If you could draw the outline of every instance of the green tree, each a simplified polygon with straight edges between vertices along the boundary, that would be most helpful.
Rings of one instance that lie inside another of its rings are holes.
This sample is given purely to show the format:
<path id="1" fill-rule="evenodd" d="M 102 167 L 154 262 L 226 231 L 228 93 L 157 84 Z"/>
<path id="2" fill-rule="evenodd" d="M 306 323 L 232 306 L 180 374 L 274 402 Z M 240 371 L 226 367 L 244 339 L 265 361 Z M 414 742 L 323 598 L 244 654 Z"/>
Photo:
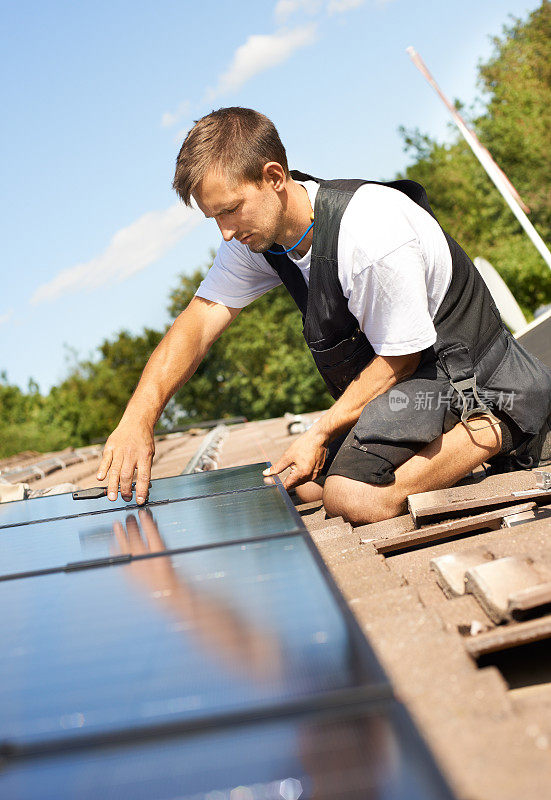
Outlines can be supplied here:
<path id="1" fill-rule="evenodd" d="M 118 422 L 131 395 L 136 387 L 145 364 L 162 337 L 162 332 L 146 328 L 139 335 L 133 335 L 123 330 L 110 339 L 105 339 L 98 349 L 101 357 L 78 362 L 72 368 L 68 376 L 59 386 L 53 387 L 47 399 L 52 421 L 68 430 L 71 444 L 86 444 L 94 439 L 108 436 Z"/>
<path id="2" fill-rule="evenodd" d="M 38 388 L 34 382 L 29 383 L 29 393 L 25 393 L 16 386 L 9 384 L 6 372 L 0 374 L 0 457 L 5 457 L 26 450 L 46 451 L 60 449 L 66 446 L 69 432 L 66 428 L 57 424 L 48 424 L 48 400 L 38 393 Z"/>
<path id="3" fill-rule="evenodd" d="M 551 2 L 545 0 L 524 22 L 518 19 L 493 40 L 494 51 L 488 62 L 479 65 L 479 81 L 485 110 L 471 122 L 479 137 L 531 208 L 531 218 L 545 241 L 551 239 L 551 194 L 549 190 L 551 167 L 548 156 L 551 145 L 551 111 L 549 103 L 551 88 Z M 480 255 L 488 259 L 502 275 L 525 312 L 529 314 L 537 307 L 551 301 L 551 273 L 462 138 L 457 134 L 449 144 L 440 143 L 419 132 L 402 130 L 405 147 L 415 158 L 403 175 L 427 186 L 430 202 L 443 227 L 453 235 L 472 257 Z"/>

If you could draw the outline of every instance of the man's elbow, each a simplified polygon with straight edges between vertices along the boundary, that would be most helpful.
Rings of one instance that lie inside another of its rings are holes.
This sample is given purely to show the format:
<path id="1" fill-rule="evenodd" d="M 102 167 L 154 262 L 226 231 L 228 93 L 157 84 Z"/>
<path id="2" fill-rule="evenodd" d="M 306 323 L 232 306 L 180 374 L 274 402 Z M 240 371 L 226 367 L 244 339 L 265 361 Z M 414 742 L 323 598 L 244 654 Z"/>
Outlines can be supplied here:
<path id="1" fill-rule="evenodd" d="M 417 369 L 421 360 L 422 352 L 417 352 L 415 353 L 398 356 L 390 356 L 386 357 L 386 361 L 388 362 L 391 369 L 397 382 L 405 380 L 413 375 Z"/>

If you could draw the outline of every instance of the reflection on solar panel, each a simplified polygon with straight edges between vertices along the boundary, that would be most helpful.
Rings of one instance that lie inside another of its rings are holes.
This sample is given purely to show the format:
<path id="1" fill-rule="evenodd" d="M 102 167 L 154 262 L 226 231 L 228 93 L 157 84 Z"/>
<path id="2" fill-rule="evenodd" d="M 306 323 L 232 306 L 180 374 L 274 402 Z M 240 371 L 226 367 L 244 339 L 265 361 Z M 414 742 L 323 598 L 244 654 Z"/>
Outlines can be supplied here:
<path id="1" fill-rule="evenodd" d="M 57 520 L 6 528 L 0 531 L 0 579 L 47 571 L 86 566 L 114 558 L 122 558 L 126 555 L 141 556 L 183 549 L 210 546 L 234 541 L 289 533 L 301 527 L 301 523 L 291 514 L 279 489 L 273 485 L 259 492 L 240 492 L 123 511 L 114 511 L 108 514 L 91 514 L 72 519 Z"/>
<path id="2" fill-rule="evenodd" d="M 22 579 L 0 585 L 0 607 L 14 607 L 14 613 L 0 618 L 0 639 L 10 656 L 0 662 L 0 729 L 12 744 L 64 737 L 69 726 L 75 728 L 71 737 L 119 729 L 223 715 L 332 691 L 387 684 L 375 660 L 364 658 L 303 537 L 298 535 L 243 545 L 233 545 L 152 559 L 114 568 Z M 18 651 L 17 641 L 35 642 L 30 650 Z"/>
<path id="3" fill-rule="evenodd" d="M 77 563 L 71 571 L 20 577 L 0 583 L 0 605 L 11 612 L 0 615 L 0 746 L 6 759 L 0 778 L 0 797 L 189 798 L 223 798 L 374 797 L 433 800 L 450 797 L 424 747 L 392 697 L 388 681 L 329 576 L 280 483 L 270 487 L 258 482 L 262 465 L 204 475 L 193 485 L 215 493 L 200 499 L 168 499 L 146 509 L 89 514 L 67 520 L 4 528 L 0 536 L 3 572 L 62 568 L 70 560 L 104 559 L 90 570 Z M 255 786 L 243 794 L 233 795 L 234 786 Z M 140 555 L 129 563 L 107 559 Z M 181 482 L 179 491 L 195 496 Z M 21 512 L 28 520 L 28 505 Z"/>
<path id="4" fill-rule="evenodd" d="M 409 720 L 392 702 L 385 710 L 357 707 L 351 716 L 338 713 L 321 717 L 310 714 L 303 716 L 196 733 L 191 736 L 158 737 L 124 746 L 84 749 L 8 766 L 0 780 L 1 796 L 23 800 L 74 800 L 121 800 L 159 800 L 163 798 L 226 800 L 234 798 L 269 800 L 277 798 L 329 800 L 400 800 L 427 800 L 450 797 Z"/>
<path id="5" fill-rule="evenodd" d="M 152 480 L 148 498 L 149 504 L 237 491 L 260 488 L 269 485 L 262 475 L 262 470 L 268 465 L 263 463 L 202 473 L 190 474 Z M 105 497 L 90 499 L 74 500 L 72 493 L 62 494 L 0 504 L 0 528 L 45 520 L 64 518 L 97 512 L 112 511 L 137 507 L 134 500 L 126 502 L 119 496 L 116 501 L 110 501 Z"/>

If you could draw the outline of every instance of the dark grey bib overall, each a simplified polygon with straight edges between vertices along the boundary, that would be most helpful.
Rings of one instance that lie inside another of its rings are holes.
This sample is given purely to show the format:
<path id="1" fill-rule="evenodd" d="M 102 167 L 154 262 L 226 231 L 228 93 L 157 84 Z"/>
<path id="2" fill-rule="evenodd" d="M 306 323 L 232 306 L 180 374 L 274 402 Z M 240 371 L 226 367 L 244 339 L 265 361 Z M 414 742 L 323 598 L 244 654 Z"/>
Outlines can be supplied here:
<path id="1" fill-rule="evenodd" d="M 418 369 L 411 377 L 367 404 L 354 430 L 357 447 L 374 456 L 375 484 L 393 481 L 393 470 L 429 442 L 451 428 L 468 409 L 500 407 L 505 401 L 504 411 L 528 437 L 539 432 L 551 411 L 551 373 L 535 358 L 521 347 L 504 326 L 494 302 L 480 275 L 462 248 L 444 231 L 452 257 L 452 281 L 434 319 L 437 342 L 424 351 Z M 349 308 L 338 277 L 338 235 L 343 214 L 354 192 L 363 184 L 378 182 L 361 180 L 339 180 L 321 181 L 303 173 L 292 171 L 294 180 L 315 180 L 320 184 L 314 207 L 315 221 L 308 286 L 298 267 L 285 255 L 263 254 L 294 299 L 303 316 L 303 333 L 316 365 L 333 397 L 338 398 L 354 378 L 376 354 Z M 380 184 L 402 192 L 433 216 L 424 188 L 411 180 Z M 284 250 L 275 244 L 272 249 Z M 383 459 L 377 468 L 377 458 Z"/>

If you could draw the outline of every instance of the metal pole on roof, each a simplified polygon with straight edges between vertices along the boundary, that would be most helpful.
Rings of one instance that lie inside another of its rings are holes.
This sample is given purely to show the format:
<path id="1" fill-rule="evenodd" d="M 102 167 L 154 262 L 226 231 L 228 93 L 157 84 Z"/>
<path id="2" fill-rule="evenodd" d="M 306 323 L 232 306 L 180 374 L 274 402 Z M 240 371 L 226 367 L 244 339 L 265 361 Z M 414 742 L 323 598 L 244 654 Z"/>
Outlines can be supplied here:
<path id="1" fill-rule="evenodd" d="M 475 155 L 534 245 L 551 270 L 551 252 L 526 215 L 530 210 L 523 202 L 519 194 L 503 172 L 493 159 L 488 150 L 482 145 L 473 131 L 468 128 L 458 111 L 443 93 L 422 59 L 413 47 L 408 47 L 406 50 L 414 64 L 437 93 L 448 109 L 455 123 Z"/>

